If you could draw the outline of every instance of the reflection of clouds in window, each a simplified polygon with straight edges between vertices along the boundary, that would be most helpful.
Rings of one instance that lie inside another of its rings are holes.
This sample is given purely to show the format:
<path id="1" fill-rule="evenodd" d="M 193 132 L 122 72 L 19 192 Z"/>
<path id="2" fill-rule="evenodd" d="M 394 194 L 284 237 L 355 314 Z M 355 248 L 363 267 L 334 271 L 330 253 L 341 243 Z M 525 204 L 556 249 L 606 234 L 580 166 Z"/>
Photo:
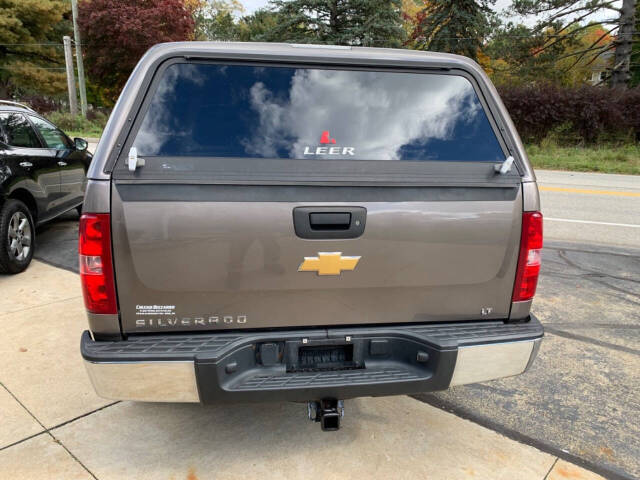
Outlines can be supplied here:
<path id="1" fill-rule="evenodd" d="M 387 73 L 321 70 L 297 70 L 292 79 L 288 99 L 279 99 L 261 82 L 255 83 L 250 92 L 250 106 L 258 113 L 260 126 L 253 137 L 244 143 L 247 153 L 274 158 L 278 150 L 288 149 L 290 157 L 302 158 L 305 146 L 317 145 L 322 131 L 329 130 L 339 146 L 356 146 L 356 157 L 362 159 L 398 159 L 400 148 L 411 143 L 425 145 L 431 140 L 446 140 L 451 138 L 454 128 L 459 122 L 470 123 L 480 111 L 481 107 L 469 82 L 464 77 L 445 75 L 396 74 Z"/>
<path id="2" fill-rule="evenodd" d="M 195 65 L 185 64 L 175 64 L 166 69 L 154 95 L 153 100 L 135 139 L 135 145 L 140 155 L 157 155 L 162 149 L 163 144 L 173 137 L 187 137 L 191 136 L 191 131 L 171 117 L 169 110 L 170 106 L 176 102 L 176 87 L 186 82 L 199 86 L 204 85 L 205 78 Z"/>

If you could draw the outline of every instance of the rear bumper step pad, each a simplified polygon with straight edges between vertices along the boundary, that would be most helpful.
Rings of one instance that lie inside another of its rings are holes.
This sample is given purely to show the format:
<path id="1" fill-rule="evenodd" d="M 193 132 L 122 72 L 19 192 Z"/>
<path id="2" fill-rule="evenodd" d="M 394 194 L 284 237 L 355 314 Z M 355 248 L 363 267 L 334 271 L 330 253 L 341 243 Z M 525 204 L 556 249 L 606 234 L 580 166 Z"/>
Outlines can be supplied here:
<path id="1" fill-rule="evenodd" d="M 128 400 L 212 403 L 285 400 L 298 401 L 416 393 L 446 389 L 450 386 L 484 381 L 523 373 L 533 361 L 543 334 L 542 324 L 532 315 L 528 322 L 507 324 L 498 321 L 297 330 L 131 336 L 125 341 L 93 341 L 87 331 L 82 335 L 81 350 L 90 378 L 98 394 L 106 398 Z M 338 351 L 325 365 L 321 362 L 312 369 L 306 368 L 309 347 L 317 347 L 320 352 Z"/>

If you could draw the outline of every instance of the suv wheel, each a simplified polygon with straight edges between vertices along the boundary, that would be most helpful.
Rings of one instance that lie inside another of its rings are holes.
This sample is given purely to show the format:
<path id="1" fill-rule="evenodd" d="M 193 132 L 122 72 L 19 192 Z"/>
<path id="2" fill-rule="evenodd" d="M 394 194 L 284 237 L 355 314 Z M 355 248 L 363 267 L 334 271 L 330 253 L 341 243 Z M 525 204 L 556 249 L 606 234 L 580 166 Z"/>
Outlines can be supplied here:
<path id="1" fill-rule="evenodd" d="M 22 272 L 27 268 L 32 259 L 35 243 L 35 230 L 32 217 L 30 211 L 24 203 L 18 200 L 12 199 L 6 201 L 0 210 L 0 273 L 9 273 L 13 274 Z"/>

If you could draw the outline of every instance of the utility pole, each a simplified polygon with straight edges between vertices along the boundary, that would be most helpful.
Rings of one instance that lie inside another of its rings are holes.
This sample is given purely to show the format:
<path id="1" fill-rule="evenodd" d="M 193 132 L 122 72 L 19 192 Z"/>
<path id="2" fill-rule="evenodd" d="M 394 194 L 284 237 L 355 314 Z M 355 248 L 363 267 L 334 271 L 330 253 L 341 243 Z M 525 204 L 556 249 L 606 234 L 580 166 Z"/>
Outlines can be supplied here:
<path id="1" fill-rule="evenodd" d="M 77 5 L 77 0 L 71 0 L 74 35 L 74 39 L 76 50 L 76 54 L 80 95 L 81 110 L 82 116 L 86 118 L 87 110 L 87 105 L 86 90 L 84 70 L 80 34 L 77 23 L 78 10 Z"/>
<path id="2" fill-rule="evenodd" d="M 623 0 L 620 11 L 619 28 L 616 43 L 611 82 L 612 87 L 618 87 L 625 88 L 628 86 L 630 78 L 630 62 L 632 50 L 632 38 L 634 30 L 634 22 L 635 6 L 636 0 Z"/>
<path id="3" fill-rule="evenodd" d="M 64 36 L 63 39 L 65 59 L 68 91 L 69 97 L 70 112 L 73 117 L 77 117 L 77 100 L 74 73 L 73 60 L 71 44 L 71 38 L 68 36 Z"/>

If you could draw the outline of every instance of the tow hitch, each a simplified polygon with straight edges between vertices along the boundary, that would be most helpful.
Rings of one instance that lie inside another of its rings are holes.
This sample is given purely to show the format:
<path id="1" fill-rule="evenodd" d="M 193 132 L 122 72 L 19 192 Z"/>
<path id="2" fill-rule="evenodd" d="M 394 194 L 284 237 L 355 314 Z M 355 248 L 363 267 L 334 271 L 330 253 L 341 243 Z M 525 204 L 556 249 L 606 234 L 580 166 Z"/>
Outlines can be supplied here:
<path id="1" fill-rule="evenodd" d="M 314 401 L 308 402 L 308 417 L 310 421 L 320 422 L 323 431 L 337 431 L 340 427 L 341 418 L 344 416 L 344 403 L 342 400 L 330 399 L 324 399 L 318 402 Z"/>

